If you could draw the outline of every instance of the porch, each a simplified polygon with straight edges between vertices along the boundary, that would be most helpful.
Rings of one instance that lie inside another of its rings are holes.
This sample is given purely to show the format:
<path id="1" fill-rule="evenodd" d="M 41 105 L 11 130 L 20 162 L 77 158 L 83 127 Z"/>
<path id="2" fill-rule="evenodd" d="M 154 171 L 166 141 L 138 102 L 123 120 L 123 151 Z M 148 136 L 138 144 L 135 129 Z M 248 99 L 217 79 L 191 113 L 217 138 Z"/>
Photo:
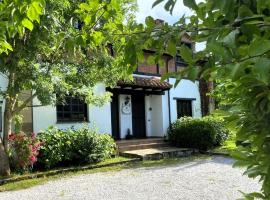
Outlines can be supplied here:
<path id="1" fill-rule="evenodd" d="M 123 139 L 130 137 L 135 139 L 139 139 L 151 137 L 163 137 L 166 133 L 169 123 L 168 119 L 169 117 L 168 101 L 169 103 L 167 92 L 172 86 L 166 82 L 162 82 L 159 78 L 134 77 L 134 80 L 130 82 L 126 82 L 120 81 L 116 87 L 112 89 L 108 88 L 106 89 L 113 93 L 111 104 L 111 113 L 112 135 L 116 140 Z"/>

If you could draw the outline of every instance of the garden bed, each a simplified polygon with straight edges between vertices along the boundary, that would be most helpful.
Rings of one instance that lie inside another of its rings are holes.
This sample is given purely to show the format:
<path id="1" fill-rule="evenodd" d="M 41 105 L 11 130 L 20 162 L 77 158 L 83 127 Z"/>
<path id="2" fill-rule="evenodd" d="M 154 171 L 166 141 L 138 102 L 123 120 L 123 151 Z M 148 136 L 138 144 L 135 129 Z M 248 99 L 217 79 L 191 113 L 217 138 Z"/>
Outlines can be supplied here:
<path id="1" fill-rule="evenodd" d="M 71 172 L 81 171 L 98 168 L 106 167 L 128 163 L 140 161 L 142 159 L 136 158 L 135 158 L 115 157 L 115 158 L 108 159 L 104 161 L 99 163 L 86 165 L 63 168 L 57 168 L 52 170 L 46 171 L 38 171 L 34 173 L 30 173 L 22 175 L 16 174 L 12 174 L 11 177 L 7 178 L 1 178 L 0 181 L 0 186 L 5 184 L 29 179 L 34 179 L 42 177 L 54 176 L 54 175 L 66 173 Z M 0 190 L 1 192 L 1 187 Z"/>

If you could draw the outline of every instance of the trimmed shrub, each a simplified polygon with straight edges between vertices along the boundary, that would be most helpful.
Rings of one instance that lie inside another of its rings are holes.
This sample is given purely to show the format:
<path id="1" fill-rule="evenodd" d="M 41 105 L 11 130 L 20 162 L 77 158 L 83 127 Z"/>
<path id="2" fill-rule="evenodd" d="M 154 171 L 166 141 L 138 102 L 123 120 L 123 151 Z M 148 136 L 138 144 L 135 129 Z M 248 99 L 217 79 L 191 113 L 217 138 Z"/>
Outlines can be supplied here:
<path id="1" fill-rule="evenodd" d="M 224 126 L 221 119 L 216 119 L 212 117 L 196 118 L 188 117 L 184 117 L 177 120 L 176 122 L 172 123 L 168 132 L 169 139 L 172 144 L 179 147 L 196 148 L 202 150 L 207 150 L 219 145 L 229 136 L 229 132 Z"/>
<path id="2" fill-rule="evenodd" d="M 90 130 L 90 129 L 86 127 L 75 130 L 73 128 L 65 130 L 61 130 L 55 127 L 50 127 L 45 131 L 38 134 L 38 138 L 43 142 L 43 146 L 41 147 L 39 156 L 38 157 L 38 162 L 42 167 L 51 168 L 57 166 L 69 165 L 98 162 L 111 157 L 115 151 L 115 145 L 114 141 L 110 135 L 106 134 L 101 134 L 94 130 Z"/>
<path id="3" fill-rule="evenodd" d="M 206 116 L 202 118 L 203 121 L 210 124 L 215 130 L 216 134 L 216 139 L 215 146 L 219 146 L 221 145 L 229 138 L 230 132 L 225 126 L 224 124 L 224 120 L 221 118 L 210 116 Z"/>

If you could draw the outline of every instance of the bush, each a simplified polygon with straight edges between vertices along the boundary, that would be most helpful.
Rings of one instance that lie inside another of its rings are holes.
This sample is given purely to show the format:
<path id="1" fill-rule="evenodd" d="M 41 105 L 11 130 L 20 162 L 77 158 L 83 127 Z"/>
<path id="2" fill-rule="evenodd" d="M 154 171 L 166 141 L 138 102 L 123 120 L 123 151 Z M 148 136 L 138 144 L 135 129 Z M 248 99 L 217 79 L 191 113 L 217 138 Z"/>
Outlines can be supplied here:
<path id="1" fill-rule="evenodd" d="M 221 119 L 217 119 L 212 117 L 196 118 L 188 117 L 184 117 L 179 119 L 171 125 L 168 134 L 170 142 L 178 147 L 195 148 L 202 150 L 207 150 L 219 145 L 229 136 L 229 132 L 224 126 Z"/>
<path id="2" fill-rule="evenodd" d="M 98 162 L 103 160 L 112 156 L 115 150 L 115 144 L 113 140 L 110 135 L 106 134 L 100 134 L 96 131 L 90 129 L 86 127 L 76 130 L 72 128 L 67 130 L 61 130 L 55 127 L 50 127 L 45 131 L 38 134 L 39 139 L 44 142 L 43 146 L 41 147 L 40 152 L 38 159 L 39 165 L 47 168 L 51 168 L 57 166 L 78 164 Z"/>
<path id="3" fill-rule="evenodd" d="M 201 118 L 205 123 L 209 123 L 214 129 L 216 133 L 216 139 L 215 146 L 219 146 L 221 145 L 229 138 L 230 132 L 225 126 L 224 124 L 224 120 L 221 118 L 211 116 L 207 116 L 202 118 Z"/>
<path id="4" fill-rule="evenodd" d="M 40 148 L 42 144 L 41 143 L 36 137 L 34 133 L 33 132 L 30 136 L 22 132 L 18 132 L 20 133 L 13 133 L 9 135 L 9 144 L 10 146 L 9 155 L 11 163 L 11 167 L 18 171 L 25 171 L 30 170 L 34 167 L 33 166 L 37 161 L 37 157 L 39 153 Z"/>

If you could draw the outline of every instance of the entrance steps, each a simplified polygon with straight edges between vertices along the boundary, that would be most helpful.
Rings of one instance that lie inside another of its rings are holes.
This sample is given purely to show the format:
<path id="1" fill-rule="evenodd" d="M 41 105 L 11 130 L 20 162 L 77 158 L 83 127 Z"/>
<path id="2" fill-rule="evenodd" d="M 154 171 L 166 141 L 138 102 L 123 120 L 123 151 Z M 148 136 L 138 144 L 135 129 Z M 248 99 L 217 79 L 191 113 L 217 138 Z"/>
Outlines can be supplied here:
<path id="1" fill-rule="evenodd" d="M 147 149 L 135 150 L 120 152 L 120 155 L 127 157 L 132 157 L 139 158 L 142 160 L 158 160 L 166 158 L 167 158 L 188 157 L 194 154 L 199 153 L 199 151 L 194 149 L 181 148 L 171 147 L 164 147 L 160 148 L 153 148 Z"/>
<path id="2" fill-rule="evenodd" d="M 116 141 L 118 151 L 120 156 L 139 158 L 143 160 L 157 160 L 166 158 L 177 157 L 184 157 L 189 156 L 193 154 L 198 153 L 198 151 L 194 149 L 181 148 L 171 147 L 169 143 L 165 142 L 163 138 L 149 138 L 145 139 L 138 139 L 126 140 Z"/>
<path id="3" fill-rule="evenodd" d="M 137 150 L 153 148 L 169 147 L 171 145 L 167 142 L 165 142 L 163 138 L 149 138 L 145 139 L 138 139 L 124 140 L 116 141 L 117 148 L 119 153 L 126 151 Z"/>

